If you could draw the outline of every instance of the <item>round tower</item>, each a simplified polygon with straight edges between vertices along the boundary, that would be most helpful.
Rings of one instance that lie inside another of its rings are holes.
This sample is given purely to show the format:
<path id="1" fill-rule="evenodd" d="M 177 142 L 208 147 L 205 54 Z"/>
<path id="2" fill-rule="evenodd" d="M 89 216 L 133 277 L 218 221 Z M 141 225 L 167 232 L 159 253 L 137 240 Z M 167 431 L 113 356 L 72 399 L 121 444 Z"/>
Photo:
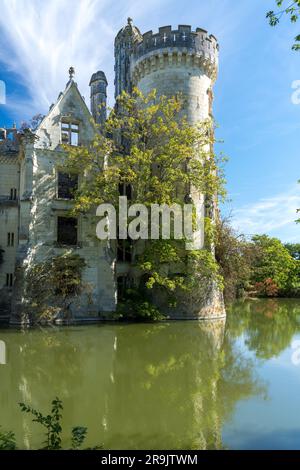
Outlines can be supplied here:
<path id="1" fill-rule="evenodd" d="M 114 49 L 115 57 L 115 97 L 119 97 L 123 90 L 130 93 L 132 88 L 131 73 L 131 67 L 132 53 L 134 46 L 142 40 L 142 36 L 138 28 L 134 26 L 131 18 L 128 18 L 127 25 L 120 30 L 115 39 L 115 51 Z"/>
<path id="2" fill-rule="evenodd" d="M 90 93 L 91 105 L 91 112 L 96 123 L 101 124 L 105 123 L 106 117 L 106 111 L 107 89 L 107 80 L 104 71 L 98 71 L 92 75 L 89 85 L 90 85 L 91 95 Z"/>
<path id="3" fill-rule="evenodd" d="M 195 31 L 191 31 L 191 26 L 179 25 L 177 29 L 172 30 L 171 26 L 166 26 L 159 28 L 159 32 L 154 34 L 150 31 L 144 34 L 141 41 L 134 46 L 131 64 L 131 72 L 132 84 L 140 89 L 145 95 L 151 91 L 156 88 L 158 95 L 173 96 L 180 92 L 184 99 L 184 110 L 189 122 L 193 124 L 210 116 L 212 104 L 212 87 L 217 77 L 218 63 L 218 44 L 216 38 L 212 35 L 208 35 L 207 31 L 199 28 Z"/>
<path id="4" fill-rule="evenodd" d="M 142 35 L 142 40 L 133 47 L 131 62 L 131 74 L 132 86 L 137 86 L 145 96 L 155 88 L 159 96 L 172 96 L 179 94 L 183 97 L 183 107 L 182 112 L 186 117 L 189 123 L 193 125 L 212 116 L 213 85 L 217 77 L 219 45 L 216 38 L 199 27 L 193 32 L 190 26 L 180 24 L 176 30 L 169 26 L 160 27 L 158 33 L 148 32 Z M 225 311 L 222 293 L 214 281 L 202 287 L 196 292 L 178 302 L 178 309 L 165 310 L 173 319 L 213 319 L 225 316 Z M 185 187 L 183 195 L 185 203 L 193 199 L 199 218 L 202 222 L 205 216 L 214 217 L 214 203 L 201 194 L 194 187 Z M 205 246 L 204 234 L 203 230 L 199 230 L 194 236 L 199 248 Z"/>

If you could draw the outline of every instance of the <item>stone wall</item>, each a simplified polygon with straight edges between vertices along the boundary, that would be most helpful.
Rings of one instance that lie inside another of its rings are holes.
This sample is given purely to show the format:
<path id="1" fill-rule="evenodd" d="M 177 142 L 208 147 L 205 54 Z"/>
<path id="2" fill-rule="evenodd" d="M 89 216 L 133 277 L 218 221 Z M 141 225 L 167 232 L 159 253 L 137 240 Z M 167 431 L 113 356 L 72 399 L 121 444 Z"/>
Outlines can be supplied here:
<path id="1" fill-rule="evenodd" d="M 172 97 L 180 94 L 183 100 L 183 107 L 181 115 L 186 117 L 190 124 L 194 125 L 211 117 L 212 107 L 212 89 L 217 76 L 219 47 L 215 37 L 207 34 L 205 30 L 198 28 L 193 32 L 190 26 L 179 25 L 176 31 L 169 26 L 159 28 L 159 32 L 155 34 L 150 31 L 144 34 L 141 41 L 135 45 L 132 55 L 131 70 L 133 85 L 137 86 L 145 96 L 155 88 L 158 96 L 165 96 Z M 216 284 L 212 283 L 200 289 L 195 297 L 179 301 L 177 309 L 169 309 L 165 303 L 163 298 L 159 299 L 159 294 L 154 295 L 154 301 L 168 314 L 175 319 L 189 319 L 221 317 L 225 315 L 225 310 L 222 295 Z M 206 198 L 194 188 L 189 188 L 189 193 L 202 218 L 206 215 Z"/>
<path id="2" fill-rule="evenodd" d="M 114 260 L 105 243 L 99 241 L 96 237 L 96 222 L 93 214 L 79 215 L 77 225 L 78 241 L 76 246 L 60 246 L 57 242 L 57 220 L 59 216 L 66 216 L 72 206 L 72 201 L 58 198 L 57 190 L 58 172 L 64 158 L 61 135 L 61 119 L 69 119 L 79 124 L 79 144 L 88 144 L 93 138 L 94 128 L 91 122 L 91 116 L 79 92 L 75 83 L 69 83 L 64 93 L 60 96 L 56 105 L 51 108 L 49 114 L 42 122 L 34 139 L 23 139 L 24 152 L 22 156 L 21 195 L 20 221 L 22 232 L 18 253 L 18 263 L 19 267 L 12 322 L 18 322 L 22 316 L 22 298 L 24 294 L 24 274 L 31 266 L 67 252 L 75 252 L 86 261 L 86 267 L 83 273 L 83 280 L 84 292 L 78 301 L 74 302 L 73 311 L 75 317 L 98 316 L 99 313 L 114 311 L 116 302 L 115 295 L 114 268 Z"/>
<path id="3" fill-rule="evenodd" d="M 0 266 L 0 313 L 9 313 L 12 290 L 11 286 L 6 286 L 7 282 L 7 275 L 14 277 L 15 268 L 16 252 L 18 241 L 18 213 L 19 177 L 19 168 L 17 152 L 10 153 L 4 152 L 1 154 L 2 149 L 0 145 L 0 248 L 4 249 L 3 258 L 3 262 Z M 8 246 L 8 234 L 13 234 L 14 239 L 13 246 Z M 11 191 L 13 191 L 13 195 L 17 199 L 11 200 Z M 15 189 L 17 194 L 14 194 Z"/>

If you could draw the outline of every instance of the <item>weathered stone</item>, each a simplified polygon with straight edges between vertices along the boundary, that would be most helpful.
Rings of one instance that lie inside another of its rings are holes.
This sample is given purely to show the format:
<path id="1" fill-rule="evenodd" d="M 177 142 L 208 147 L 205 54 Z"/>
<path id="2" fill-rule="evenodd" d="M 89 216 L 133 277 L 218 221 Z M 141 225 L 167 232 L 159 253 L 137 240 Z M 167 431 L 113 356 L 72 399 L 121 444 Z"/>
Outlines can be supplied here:
<path id="1" fill-rule="evenodd" d="M 75 319 L 111 319 L 117 303 L 116 277 L 135 270 L 128 262 L 116 264 L 115 250 L 95 238 L 95 223 L 90 216 L 78 217 L 77 246 L 62 247 L 57 242 L 57 220 L 69 211 L 71 204 L 70 200 L 58 198 L 58 169 L 64 155 L 62 144 L 64 139 L 72 138 L 72 128 L 79 130 L 73 137 L 78 140 L 79 145 L 85 145 L 92 141 L 95 130 L 91 117 L 100 124 L 104 122 L 106 115 L 106 93 L 107 81 L 104 72 L 93 73 L 91 80 L 91 115 L 73 79 L 75 71 L 71 66 L 69 72 L 70 78 L 65 89 L 34 132 L 27 128 L 18 134 L 16 129 L 0 129 L 0 246 L 5 250 L 4 261 L 0 267 L 0 312 L 7 313 L 12 306 L 11 323 L 18 324 L 27 322 L 23 312 L 24 300 L 24 275 L 30 267 L 49 258 L 73 250 L 85 259 L 86 265 L 83 275 L 83 283 L 87 287 L 74 311 Z M 194 33 L 190 26 L 180 25 L 175 31 L 169 26 L 159 28 L 159 32 L 154 35 L 151 31 L 142 35 L 129 18 L 126 26 L 120 30 L 115 41 L 115 97 L 124 90 L 130 92 L 133 86 L 138 86 L 145 95 L 155 87 L 159 95 L 171 96 L 181 92 L 186 102 L 184 112 L 192 124 L 209 117 L 212 111 L 212 87 L 216 77 L 218 65 L 218 45 L 214 36 L 209 36 L 206 31 L 199 28 Z M 176 310 L 168 312 L 172 318 L 193 319 L 223 317 L 224 313 L 222 294 L 213 283 L 204 289 L 206 294 L 196 299 L 182 300 Z M 190 197 L 197 197 L 200 213 L 205 214 L 205 196 L 194 193 L 192 187 Z M 14 246 L 8 246 L 8 233 L 14 233 Z M 10 275 L 14 276 L 14 287 L 9 286 L 11 279 Z"/>

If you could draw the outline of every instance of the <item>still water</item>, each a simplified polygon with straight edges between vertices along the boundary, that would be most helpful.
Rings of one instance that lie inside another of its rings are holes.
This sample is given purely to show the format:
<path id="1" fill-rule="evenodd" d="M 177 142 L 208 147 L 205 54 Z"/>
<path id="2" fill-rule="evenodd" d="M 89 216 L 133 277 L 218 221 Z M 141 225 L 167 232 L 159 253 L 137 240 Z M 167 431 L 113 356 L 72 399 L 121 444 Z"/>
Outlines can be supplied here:
<path id="1" fill-rule="evenodd" d="M 21 412 L 17 403 L 22 401 L 44 412 L 48 411 L 51 400 L 57 395 L 64 403 L 63 419 L 64 435 L 63 444 L 67 449 L 70 444 L 68 437 L 71 427 L 81 425 L 89 427 L 86 445 L 102 445 L 106 449 L 300 449 L 300 300 L 252 300 L 235 304 L 230 310 L 226 324 L 219 322 L 209 324 L 193 322 L 180 322 L 157 324 L 109 324 L 79 327 L 46 328 L 27 331 L 0 330 L 0 339 L 6 343 L 6 365 L 0 365 L 0 424 L 4 429 L 16 432 L 18 446 L 25 449 L 41 447 L 43 439 L 41 426 L 31 422 L 30 416 Z"/>

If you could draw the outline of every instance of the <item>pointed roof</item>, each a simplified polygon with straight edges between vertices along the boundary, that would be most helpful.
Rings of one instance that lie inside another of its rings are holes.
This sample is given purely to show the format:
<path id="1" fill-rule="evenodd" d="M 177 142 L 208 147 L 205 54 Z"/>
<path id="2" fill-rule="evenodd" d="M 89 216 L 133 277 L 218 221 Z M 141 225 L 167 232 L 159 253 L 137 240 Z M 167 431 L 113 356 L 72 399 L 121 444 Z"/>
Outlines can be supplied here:
<path id="1" fill-rule="evenodd" d="M 66 96 L 72 91 L 76 94 L 81 102 L 84 111 L 87 115 L 89 121 L 92 117 L 91 113 L 85 101 L 78 88 L 77 84 L 74 80 L 73 77 L 75 73 L 74 68 L 70 66 L 69 73 L 70 78 L 67 83 L 64 91 L 59 93 L 56 103 L 52 104 L 50 107 L 48 112 L 40 123 L 35 132 L 36 134 L 43 126 L 44 121 L 45 121 L 49 116 L 59 105 Z"/>

